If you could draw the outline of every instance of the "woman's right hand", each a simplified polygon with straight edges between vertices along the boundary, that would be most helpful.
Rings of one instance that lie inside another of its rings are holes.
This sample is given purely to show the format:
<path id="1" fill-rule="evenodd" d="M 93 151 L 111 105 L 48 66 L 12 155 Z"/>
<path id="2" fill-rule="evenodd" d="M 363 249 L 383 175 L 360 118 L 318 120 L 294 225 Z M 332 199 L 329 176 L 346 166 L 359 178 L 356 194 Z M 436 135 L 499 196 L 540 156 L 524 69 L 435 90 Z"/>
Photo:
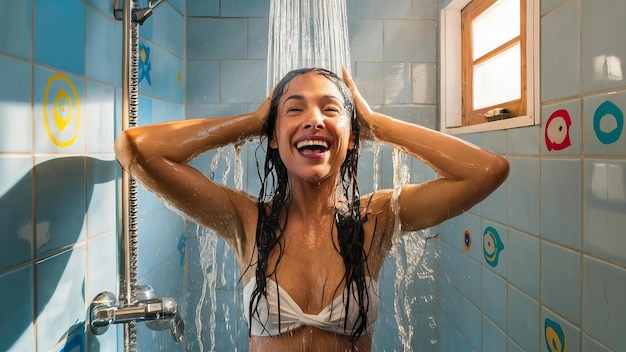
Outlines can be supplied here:
<path id="1" fill-rule="evenodd" d="M 374 129 L 374 113 L 369 105 L 361 95 L 346 68 L 342 66 L 343 79 L 350 90 L 354 99 L 357 118 L 359 122 L 361 133 L 362 136 L 372 140 L 375 136 Z"/>

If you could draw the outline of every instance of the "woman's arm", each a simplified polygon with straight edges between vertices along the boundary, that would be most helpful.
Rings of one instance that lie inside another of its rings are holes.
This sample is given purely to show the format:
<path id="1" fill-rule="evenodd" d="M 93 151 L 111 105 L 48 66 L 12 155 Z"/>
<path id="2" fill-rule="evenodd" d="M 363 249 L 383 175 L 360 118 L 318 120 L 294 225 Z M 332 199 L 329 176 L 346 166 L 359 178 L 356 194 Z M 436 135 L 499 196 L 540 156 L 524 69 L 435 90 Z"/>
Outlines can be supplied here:
<path id="1" fill-rule="evenodd" d="M 417 158 L 429 165 L 439 174 L 440 178 L 425 183 L 404 186 L 398 199 L 399 215 L 403 230 L 414 231 L 436 225 L 445 220 L 458 215 L 467 210 L 485 198 L 504 182 L 508 175 L 509 165 L 507 160 L 493 153 L 463 141 L 455 137 L 413 124 L 407 123 L 373 111 L 361 96 L 345 69 L 344 77 L 354 96 L 359 121 L 366 135 L 375 140 L 388 143 Z"/>
<path id="2" fill-rule="evenodd" d="M 115 143 L 116 157 L 124 169 L 149 190 L 197 222 L 214 230 L 228 240 L 243 240 L 244 224 L 241 220 L 251 213 L 256 214 L 256 201 L 245 193 L 226 188 L 213 182 L 198 170 L 188 165 L 188 161 L 203 152 L 233 143 L 241 142 L 261 135 L 269 110 L 270 100 L 266 99 L 255 112 L 236 116 L 175 121 L 127 129 L 120 134 Z"/>

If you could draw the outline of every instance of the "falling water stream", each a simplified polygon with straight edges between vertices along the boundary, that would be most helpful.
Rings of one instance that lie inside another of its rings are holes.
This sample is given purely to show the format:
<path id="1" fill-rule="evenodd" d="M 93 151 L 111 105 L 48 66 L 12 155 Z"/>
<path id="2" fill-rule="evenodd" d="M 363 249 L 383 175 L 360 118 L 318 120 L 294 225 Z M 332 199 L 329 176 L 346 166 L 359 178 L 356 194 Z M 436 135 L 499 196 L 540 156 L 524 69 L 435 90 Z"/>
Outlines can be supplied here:
<path id="1" fill-rule="evenodd" d="M 327 0 L 272 0 L 270 6 L 268 44 L 267 93 L 289 71 L 295 68 L 315 66 L 324 67 L 340 75 L 342 66 L 350 69 L 346 6 L 345 1 Z M 404 351 L 412 351 L 411 342 L 415 334 L 416 308 L 421 303 L 427 303 L 435 298 L 430 294 L 417 298 L 410 290 L 415 284 L 416 279 L 420 279 L 424 282 L 432 282 L 434 278 L 433 270 L 429 267 L 425 254 L 429 236 L 428 231 L 407 233 L 400 230 L 399 221 L 395 221 L 397 225 L 394 234 L 394 246 L 391 253 L 397 267 L 394 285 L 395 296 L 394 301 L 395 319 Z M 203 275 L 203 284 L 200 298 L 195 311 L 196 332 L 200 351 L 205 350 L 202 338 L 203 325 L 208 323 L 211 346 L 206 350 L 215 351 L 215 332 L 217 303 L 216 296 L 216 284 L 225 285 L 224 269 L 219 270 L 218 265 L 226 265 L 226 253 L 222 260 L 217 258 L 218 238 L 212 231 L 204 229 L 198 226 L 197 235 L 199 241 L 200 263 Z M 234 180 L 236 189 L 242 189 L 242 164 L 240 146 L 219 148 L 214 156 L 208 171 L 210 177 L 216 180 L 215 173 L 219 164 L 223 163 L 222 184 L 227 184 L 231 171 L 231 160 L 235 159 Z M 402 186 L 410 181 L 410 174 L 405 155 L 396 149 L 393 154 L 394 182 L 394 193 L 393 197 L 394 211 Z M 378 158 L 380 150 L 380 144 L 373 142 L 373 190 L 378 191 Z M 208 291 L 211 308 L 207 318 L 202 311 Z M 437 329 L 436 317 L 429 316 L 428 326 L 432 329 Z M 431 344 L 437 344 L 437 340 L 433 337 Z M 227 320 L 230 314 L 223 314 Z M 218 272 L 222 273 L 218 279 Z"/>

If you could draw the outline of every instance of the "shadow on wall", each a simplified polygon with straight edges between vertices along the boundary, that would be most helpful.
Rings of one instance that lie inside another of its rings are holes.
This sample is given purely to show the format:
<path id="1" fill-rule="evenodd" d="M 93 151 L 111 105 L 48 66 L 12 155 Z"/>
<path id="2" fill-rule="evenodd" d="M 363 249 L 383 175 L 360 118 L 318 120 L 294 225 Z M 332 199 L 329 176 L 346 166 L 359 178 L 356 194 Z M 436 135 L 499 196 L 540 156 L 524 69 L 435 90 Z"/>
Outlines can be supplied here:
<path id="1" fill-rule="evenodd" d="M 2 267 L 10 267 L 32 259 L 31 248 L 34 248 L 35 259 L 45 258 L 54 251 L 70 246 L 77 242 L 84 231 L 84 223 L 95 185 L 112 181 L 116 176 L 116 160 L 102 160 L 83 156 L 50 159 L 37 165 L 22 177 L 16 184 L 0 197 L 2 240 L 0 255 Z M 39 277 L 36 281 L 41 287 L 35 287 L 36 317 L 40 316 L 55 292 L 67 265 L 70 255 L 55 258 L 65 262 L 55 264 L 55 270 L 46 270 L 46 277 Z M 0 341 L 0 351 L 8 351 L 28 327 L 29 319 L 19 319 L 3 326 L 3 337 Z M 21 298 L 19 302 L 32 302 L 32 297 L 22 297 L 29 294 L 25 287 L 14 286 L 2 290 L 13 290 L 9 297 Z M 84 303 L 85 290 L 83 277 L 81 288 Z M 76 325 L 68 327 L 67 334 L 79 327 Z M 81 321 L 84 316 L 76 318 Z"/>

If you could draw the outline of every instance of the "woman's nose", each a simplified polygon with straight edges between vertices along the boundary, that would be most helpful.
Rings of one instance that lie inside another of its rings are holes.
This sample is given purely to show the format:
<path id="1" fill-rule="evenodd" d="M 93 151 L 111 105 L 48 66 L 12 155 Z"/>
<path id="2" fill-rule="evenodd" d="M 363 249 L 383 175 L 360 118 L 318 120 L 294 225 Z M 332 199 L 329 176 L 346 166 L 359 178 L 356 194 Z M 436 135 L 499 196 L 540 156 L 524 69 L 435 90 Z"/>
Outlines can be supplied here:
<path id="1" fill-rule="evenodd" d="M 304 129 L 309 129 L 313 128 L 317 130 L 320 130 L 324 128 L 324 124 L 322 116 L 318 113 L 314 113 L 308 119 L 304 121 L 303 126 Z"/>

